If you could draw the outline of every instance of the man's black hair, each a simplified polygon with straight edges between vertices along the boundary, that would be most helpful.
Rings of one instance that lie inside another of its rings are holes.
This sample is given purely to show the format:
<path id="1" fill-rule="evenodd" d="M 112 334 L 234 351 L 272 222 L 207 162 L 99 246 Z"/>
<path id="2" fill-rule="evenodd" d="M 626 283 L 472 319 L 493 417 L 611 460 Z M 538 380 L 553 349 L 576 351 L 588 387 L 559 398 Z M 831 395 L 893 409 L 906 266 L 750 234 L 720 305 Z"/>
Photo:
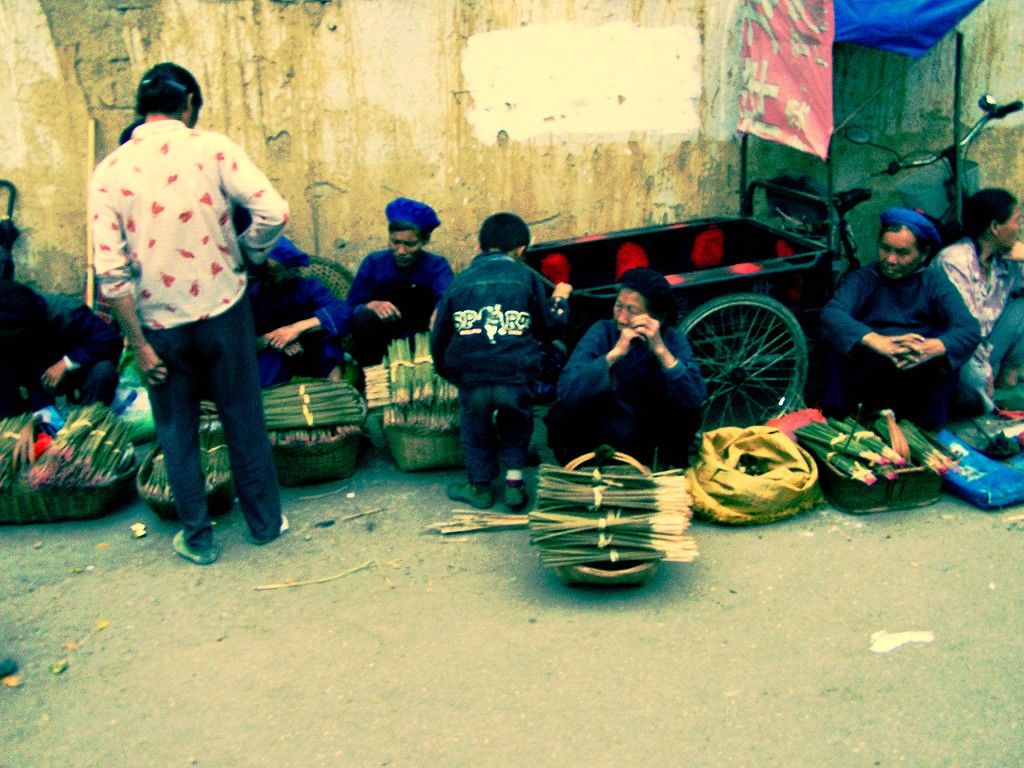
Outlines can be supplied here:
<path id="1" fill-rule="evenodd" d="M 139 84 L 136 99 L 136 112 L 144 117 L 150 114 L 179 115 L 186 108 L 188 95 L 192 93 L 192 105 L 197 111 L 202 105 L 202 95 L 198 82 L 190 72 L 179 65 L 169 62 L 164 62 L 154 66 L 144 74 Z"/>
<path id="2" fill-rule="evenodd" d="M 485 252 L 496 250 L 509 253 L 520 247 L 527 247 L 530 243 L 530 233 L 528 225 L 518 216 L 512 213 L 503 212 L 491 215 L 483 222 L 479 234 L 479 243 L 481 250 Z"/>

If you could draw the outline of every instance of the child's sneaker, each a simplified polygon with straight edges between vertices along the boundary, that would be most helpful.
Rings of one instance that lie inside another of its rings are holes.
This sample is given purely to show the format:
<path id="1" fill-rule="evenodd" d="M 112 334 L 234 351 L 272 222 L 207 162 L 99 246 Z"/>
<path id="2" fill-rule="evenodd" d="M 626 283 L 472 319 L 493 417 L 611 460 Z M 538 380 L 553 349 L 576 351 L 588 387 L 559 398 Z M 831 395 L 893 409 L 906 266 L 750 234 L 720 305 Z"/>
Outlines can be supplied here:
<path id="1" fill-rule="evenodd" d="M 483 488 L 479 488 L 470 482 L 450 484 L 446 490 L 448 496 L 451 500 L 467 502 L 474 507 L 480 509 L 489 509 L 494 503 L 494 495 L 493 490 L 489 487 Z"/>
<path id="2" fill-rule="evenodd" d="M 517 511 L 522 509 L 527 505 L 528 497 L 525 487 L 521 485 L 506 485 L 504 491 L 503 500 L 505 505 L 512 510 Z"/>

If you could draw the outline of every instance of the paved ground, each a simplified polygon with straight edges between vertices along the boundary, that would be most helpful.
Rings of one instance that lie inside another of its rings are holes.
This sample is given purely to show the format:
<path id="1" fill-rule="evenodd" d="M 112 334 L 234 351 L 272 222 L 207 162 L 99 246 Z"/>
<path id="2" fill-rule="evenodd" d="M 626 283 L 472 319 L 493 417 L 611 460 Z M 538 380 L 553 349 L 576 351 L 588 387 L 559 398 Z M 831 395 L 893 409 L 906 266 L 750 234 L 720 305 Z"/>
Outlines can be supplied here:
<path id="1" fill-rule="evenodd" d="M 477 533 L 448 541 L 421 529 L 452 512 L 441 490 L 458 472 L 399 474 L 383 452 L 371 448 L 351 480 L 285 492 L 292 531 L 264 549 L 246 543 L 237 510 L 217 526 L 224 556 L 214 567 L 198 568 L 171 555 L 174 528 L 138 503 L 92 522 L 0 528 L 0 644 L 22 663 L 22 687 L 0 689 L 4 741 L 0 766 L 118 767 L 495 766 L 1014 766 L 1024 764 L 1024 613 L 1021 596 L 1024 529 L 1008 519 L 1016 510 L 987 514 L 948 498 L 929 508 L 857 518 L 825 508 L 778 524 L 734 530 L 697 522 L 692 528 L 702 556 L 693 564 L 663 567 L 645 587 L 614 591 L 568 588 L 540 567 L 523 531 Z M 935 641 L 872 653 L 872 634 L 881 631 L 931 631 Z M 323 584 L 256 592 L 257 585 L 335 575 L 369 562 L 373 565 Z M 129 525 L 145 522 L 147 537 L 133 539 Z"/>

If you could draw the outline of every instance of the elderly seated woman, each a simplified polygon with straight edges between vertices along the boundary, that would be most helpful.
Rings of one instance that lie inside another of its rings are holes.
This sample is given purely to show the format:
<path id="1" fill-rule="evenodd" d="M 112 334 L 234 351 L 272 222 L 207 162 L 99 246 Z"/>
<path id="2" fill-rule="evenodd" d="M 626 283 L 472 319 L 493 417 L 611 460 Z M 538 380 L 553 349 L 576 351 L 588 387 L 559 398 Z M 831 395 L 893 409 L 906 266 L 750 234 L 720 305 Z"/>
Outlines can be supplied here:
<path id="1" fill-rule="evenodd" d="M 287 381 L 295 375 L 340 380 L 345 359 L 342 341 L 349 328 L 351 309 L 345 300 L 334 296 L 318 279 L 302 277 L 300 269 L 310 263 L 310 256 L 297 248 L 286 237 L 281 237 L 270 251 L 265 264 L 252 270 L 248 290 L 257 337 L 259 378 L 262 388 Z"/>
<path id="2" fill-rule="evenodd" d="M 843 416 L 860 411 L 868 413 L 891 408 L 896 416 L 933 429 L 947 422 L 949 403 L 957 384 L 958 371 L 973 354 L 980 341 L 978 322 L 972 317 L 955 287 L 941 270 L 924 267 L 928 257 L 940 243 L 939 233 L 927 217 L 911 209 L 893 208 L 882 211 L 877 261 L 848 274 L 821 313 L 821 338 L 827 346 L 823 408 L 828 415 Z"/>
<path id="3" fill-rule="evenodd" d="M 650 269 L 638 268 L 623 272 L 611 319 L 600 320 L 589 328 L 572 353 L 557 383 L 557 399 L 547 416 L 548 442 L 559 462 L 564 464 L 604 443 L 645 463 L 685 467 L 707 390 L 706 385 L 685 334 L 677 328 L 678 308 L 669 283 L 662 275 Z"/>

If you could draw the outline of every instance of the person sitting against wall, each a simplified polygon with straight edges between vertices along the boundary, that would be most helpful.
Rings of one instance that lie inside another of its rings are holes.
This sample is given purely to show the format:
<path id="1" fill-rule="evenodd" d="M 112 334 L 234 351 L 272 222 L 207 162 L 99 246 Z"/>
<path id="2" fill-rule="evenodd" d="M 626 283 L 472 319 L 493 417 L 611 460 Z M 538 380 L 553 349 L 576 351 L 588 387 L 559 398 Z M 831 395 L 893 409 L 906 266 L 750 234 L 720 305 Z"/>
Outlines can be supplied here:
<path id="1" fill-rule="evenodd" d="M 109 405 L 113 400 L 118 382 L 117 366 L 123 349 L 123 340 L 117 331 L 76 298 L 38 293 L 24 284 L 12 280 L 0 282 L 0 345 L 4 350 L 5 361 L 0 373 L 0 419 L 54 405 L 56 396 L 65 396 L 68 402 L 82 405 L 99 402 Z"/>
<path id="2" fill-rule="evenodd" d="M 435 308 L 455 276 L 446 258 L 423 250 L 440 221 L 434 209 L 424 203 L 401 197 L 389 202 L 385 209 L 389 233 L 389 248 L 370 253 L 361 263 L 349 289 L 347 300 L 353 312 L 351 326 L 351 354 L 363 367 L 380 363 L 391 341 L 428 331 Z"/>
<path id="3" fill-rule="evenodd" d="M 562 465 L 604 443 L 645 463 L 685 467 L 689 451 L 700 422 L 700 410 L 707 396 L 707 387 L 685 334 L 677 328 L 679 309 L 667 279 L 657 272 L 646 268 L 634 268 L 622 273 L 612 319 L 599 320 L 589 328 L 576 346 L 558 380 L 557 397 L 547 417 L 548 444 Z"/>
<path id="4" fill-rule="evenodd" d="M 892 409 L 896 416 L 927 428 L 937 428 L 947 421 L 949 404 L 956 387 L 958 369 L 969 359 L 980 341 L 978 324 L 968 311 L 958 292 L 941 271 L 924 267 L 940 243 L 940 233 L 926 216 L 908 208 L 890 208 L 881 213 L 877 262 L 856 269 L 845 277 L 821 313 L 821 336 L 826 348 L 823 412 L 836 417 Z"/>
<path id="5" fill-rule="evenodd" d="M 990 188 L 977 192 L 965 201 L 963 209 L 963 238 L 941 250 L 935 260 L 956 288 L 968 310 L 979 323 L 982 340 L 960 373 L 960 397 L 968 404 L 989 413 L 995 406 L 996 391 L 1020 385 L 1020 371 L 1024 363 L 1024 299 L 1018 297 L 1024 289 L 1024 266 L 1011 255 L 1021 233 L 1021 211 L 1016 197 L 1004 189 Z"/>
<path id="6" fill-rule="evenodd" d="M 318 279 L 302 276 L 300 269 L 310 264 L 310 256 L 299 249 L 287 237 L 281 236 L 267 254 L 267 262 L 250 270 L 248 293 L 253 313 L 258 352 L 257 357 L 260 385 L 266 387 L 290 380 L 294 375 L 341 380 L 346 356 L 341 342 L 349 329 L 351 310 L 345 300 L 336 297 Z"/>

